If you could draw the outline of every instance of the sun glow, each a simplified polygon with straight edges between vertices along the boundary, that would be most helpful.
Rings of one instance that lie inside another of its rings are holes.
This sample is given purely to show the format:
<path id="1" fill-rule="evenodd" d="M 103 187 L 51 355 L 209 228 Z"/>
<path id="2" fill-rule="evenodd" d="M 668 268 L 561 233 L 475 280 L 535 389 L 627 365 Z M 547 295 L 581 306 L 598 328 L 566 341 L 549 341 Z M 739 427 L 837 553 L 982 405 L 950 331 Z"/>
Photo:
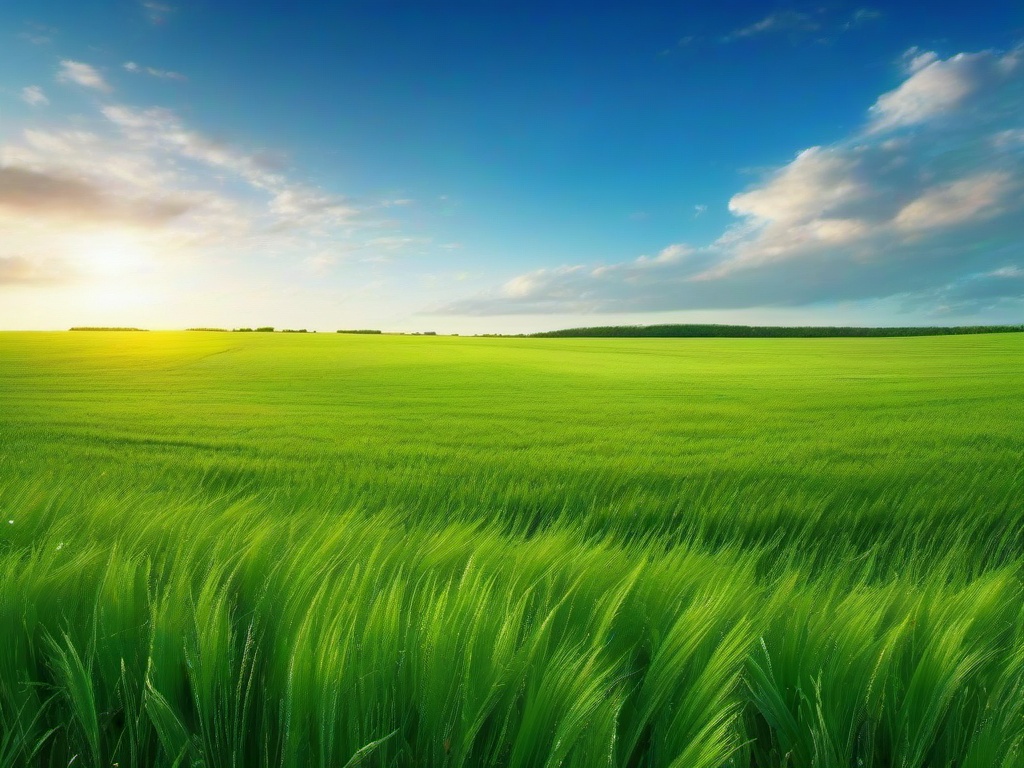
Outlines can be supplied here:
<path id="1" fill-rule="evenodd" d="M 134 311 L 151 306 L 158 299 L 153 272 L 157 268 L 156 249 L 144 234 L 130 229 L 102 229 L 75 233 L 65 238 L 64 247 L 68 260 L 73 263 L 83 281 L 76 291 L 78 300 L 94 310 L 117 312 L 128 310 Z"/>
<path id="2" fill-rule="evenodd" d="M 71 254 L 84 273 L 102 279 L 116 278 L 121 279 L 129 278 L 145 268 L 152 261 L 152 255 L 148 246 L 137 236 L 130 232 L 122 230 L 107 230 L 100 232 L 90 233 L 76 237 L 69 245 Z"/>

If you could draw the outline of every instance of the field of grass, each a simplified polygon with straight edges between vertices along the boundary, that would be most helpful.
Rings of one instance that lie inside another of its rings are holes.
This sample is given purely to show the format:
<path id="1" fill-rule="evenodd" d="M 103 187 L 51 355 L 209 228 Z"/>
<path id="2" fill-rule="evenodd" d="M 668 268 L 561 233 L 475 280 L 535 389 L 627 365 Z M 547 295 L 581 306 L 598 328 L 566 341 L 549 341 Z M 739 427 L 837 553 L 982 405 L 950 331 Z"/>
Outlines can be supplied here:
<path id="1" fill-rule="evenodd" d="M 0 333 L 0 766 L 163 768 L 422 766 L 764 768 L 1020 768 L 1024 760 L 1024 334 L 870 339 L 478 339 L 327 334 L 125 333 Z"/>

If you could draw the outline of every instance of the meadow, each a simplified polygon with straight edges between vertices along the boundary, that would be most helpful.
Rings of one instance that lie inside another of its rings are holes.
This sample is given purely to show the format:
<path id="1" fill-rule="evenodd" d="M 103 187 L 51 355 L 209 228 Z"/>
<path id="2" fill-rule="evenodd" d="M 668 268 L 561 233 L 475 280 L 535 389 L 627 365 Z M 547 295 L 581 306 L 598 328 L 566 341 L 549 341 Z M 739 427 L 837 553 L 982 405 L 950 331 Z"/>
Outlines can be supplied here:
<path id="1" fill-rule="evenodd" d="M 333 334 L 76 332 L 0 334 L 0 766 L 209 768 L 457 766 L 675 768 L 1020 768 L 1024 752 L 1024 333 L 902 338 L 492 339 Z"/>

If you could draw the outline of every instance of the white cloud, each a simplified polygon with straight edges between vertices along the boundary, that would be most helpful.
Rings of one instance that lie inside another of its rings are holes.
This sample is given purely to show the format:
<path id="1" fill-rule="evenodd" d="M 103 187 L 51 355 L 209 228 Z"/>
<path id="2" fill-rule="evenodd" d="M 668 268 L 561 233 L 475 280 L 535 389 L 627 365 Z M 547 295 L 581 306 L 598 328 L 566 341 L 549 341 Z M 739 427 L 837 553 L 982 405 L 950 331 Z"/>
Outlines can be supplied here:
<path id="1" fill-rule="evenodd" d="M 1024 267 L 1010 266 L 997 269 L 987 274 L 986 276 L 1002 278 L 1024 278 Z"/>
<path id="2" fill-rule="evenodd" d="M 925 51 L 916 46 L 912 46 L 902 55 L 902 61 L 907 74 L 914 74 L 934 62 L 939 60 L 938 54 L 933 51 Z"/>
<path id="3" fill-rule="evenodd" d="M 27 29 L 19 34 L 20 38 L 34 45 L 46 45 L 52 42 L 54 36 L 58 34 L 59 30 L 53 27 L 35 22 L 26 22 Z"/>
<path id="4" fill-rule="evenodd" d="M 49 104 L 49 100 L 46 96 L 41 87 L 33 84 L 22 89 L 21 94 L 21 99 L 31 106 L 45 106 Z"/>
<path id="5" fill-rule="evenodd" d="M 975 221 L 982 221 L 999 215 L 1003 210 L 1004 201 L 1009 200 L 1012 189 L 1020 183 L 1004 172 L 990 171 L 930 188 L 900 210 L 892 222 L 900 229 L 916 231 L 945 228 Z"/>
<path id="6" fill-rule="evenodd" d="M 506 296 L 513 298 L 522 298 L 529 297 L 535 288 L 536 283 L 534 278 L 542 278 L 547 274 L 545 269 L 531 275 L 526 275 L 518 276 L 507 282 L 503 287 L 503 291 Z"/>
<path id="7" fill-rule="evenodd" d="M 140 4 L 149 21 L 156 26 L 165 23 L 169 16 L 175 12 L 177 8 L 168 4 L 159 2 L 155 0 L 143 0 Z"/>
<path id="8" fill-rule="evenodd" d="M 158 108 L 144 109 L 109 103 L 98 108 L 101 119 L 90 130 L 30 128 L 0 146 L 0 259 L 0 283 L 39 284 L 56 280 L 83 280 L 96 271 L 88 264 L 91 258 L 133 249 L 162 255 L 156 260 L 183 268 L 195 261 L 229 262 L 244 257 L 304 265 L 306 274 L 327 268 L 331 260 L 366 250 L 397 255 L 423 240 L 404 236 L 391 221 L 376 221 L 388 201 L 372 206 L 358 204 L 291 177 L 273 153 L 250 151 L 192 129 L 173 111 Z M 129 240 L 132 248 L 117 244 Z"/>
<path id="9" fill-rule="evenodd" d="M 801 223 L 821 216 L 824 212 L 864 197 L 868 192 L 864 184 L 853 171 L 857 158 L 846 153 L 817 147 L 812 147 L 799 153 L 794 160 L 771 178 L 767 184 L 736 195 L 729 201 L 729 211 L 740 216 L 754 217 L 766 222 Z"/>
<path id="10" fill-rule="evenodd" d="M 857 29 L 882 17 L 881 12 L 870 8 L 859 8 L 849 15 L 841 17 L 828 7 L 821 6 L 807 11 L 799 11 L 792 9 L 782 9 L 771 13 L 757 21 L 735 30 L 722 38 L 721 41 L 727 43 L 739 40 L 784 34 L 792 40 L 813 36 L 821 40 L 827 40 L 830 34 L 845 32 Z"/>
<path id="11" fill-rule="evenodd" d="M 1010 151 L 1024 147 L 1024 128 L 1018 128 L 999 131 L 992 136 L 992 143 L 995 148 L 1000 149 L 1004 149 Z"/>
<path id="12" fill-rule="evenodd" d="M 983 102 L 972 105 L 977 109 L 986 109 L 990 106 L 984 102 L 985 97 L 1020 78 L 1021 52 L 1016 50 L 1001 56 L 989 51 L 970 54 L 962 53 L 945 60 L 940 59 L 932 52 L 920 52 L 911 48 L 907 69 L 910 75 L 898 88 L 880 96 L 870 110 L 871 119 L 869 131 L 880 132 L 915 125 L 951 114 L 962 114 L 972 102 Z"/>
<path id="13" fill-rule="evenodd" d="M 162 108 L 138 109 L 122 105 L 106 105 L 101 111 L 104 117 L 121 132 L 135 146 L 179 156 L 235 175 L 256 189 L 274 194 L 280 212 L 289 213 L 299 208 L 304 200 L 317 207 L 321 202 L 315 192 L 301 186 L 291 185 L 283 175 L 267 168 L 256 153 L 245 152 L 224 142 L 215 140 L 188 128 L 173 111 Z"/>
<path id="14" fill-rule="evenodd" d="M 729 209 L 736 219 L 715 241 L 701 248 L 672 244 L 658 255 L 594 267 L 577 266 L 540 270 L 513 278 L 495 293 L 453 304 L 444 310 L 453 314 L 600 313 L 799 306 L 821 302 L 915 296 L 933 306 L 977 307 L 989 299 L 1003 301 L 1022 285 L 1016 270 L 1024 268 L 1024 141 L 1019 140 L 1024 103 L 1020 80 L 1019 52 L 961 54 L 944 60 L 914 51 L 903 85 L 880 98 L 867 114 L 864 129 L 835 144 L 802 150 L 788 163 L 730 199 Z"/>
<path id="15" fill-rule="evenodd" d="M 728 36 L 727 40 L 753 37 L 772 32 L 809 32 L 818 30 L 821 26 L 820 22 L 809 14 L 791 10 L 781 10 L 768 15 L 760 20 L 747 26 L 736 30 Z"/>
<path id="16" fill-rule="evenodd" d="M 653 258 L 642 256 L 638 257 L 635 262 L 636 265 L 660 265 L 673 264 L 678 262 L 695 252 L 695 249 L 685 244 L 673 244 L 664 248 Z"/>
<path id="17" fill-rule="evenodd" d="M 87 88 L 108 92 L 112 89 L 99 72 L 91 65 L 70 60 L 61 60 L 60 67 L 57 77 L 58 82 L 74 83 Z"/>
<path id="18" fill-rule="evenodd" d="M 125 70 L 134 74 L 146 74 L 159 79 L 164 79 L 178 81 L 184 81 L 188 79 L 185 76 L 175 71 L 162 70 L 151 67 L 144 67 L 130 60 L 122 65 Z"/>
<path id="19" fill-rule="evenodd" d="M 880 19 L 883 14 L 875 9 L 867 8 L 859 8 L 853 12 L 847 21 L 843 23 L 842 28 L 844 30 L 854 29 L 872 21 Z"/>

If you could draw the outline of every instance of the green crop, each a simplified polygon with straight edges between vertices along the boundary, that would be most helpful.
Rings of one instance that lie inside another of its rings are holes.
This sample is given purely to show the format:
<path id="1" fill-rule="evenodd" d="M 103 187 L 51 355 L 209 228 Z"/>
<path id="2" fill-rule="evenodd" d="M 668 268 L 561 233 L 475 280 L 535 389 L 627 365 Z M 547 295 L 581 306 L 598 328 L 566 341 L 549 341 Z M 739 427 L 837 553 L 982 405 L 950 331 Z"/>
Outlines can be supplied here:
<path id="1" fill-rule="evenodd" d="M 371 334 L 0 333 L 0 768 L 441 766 L 749 768 L 1016 768 L 1024 760 L 1024 334 L 848 339 L 482 339 Z"/>

